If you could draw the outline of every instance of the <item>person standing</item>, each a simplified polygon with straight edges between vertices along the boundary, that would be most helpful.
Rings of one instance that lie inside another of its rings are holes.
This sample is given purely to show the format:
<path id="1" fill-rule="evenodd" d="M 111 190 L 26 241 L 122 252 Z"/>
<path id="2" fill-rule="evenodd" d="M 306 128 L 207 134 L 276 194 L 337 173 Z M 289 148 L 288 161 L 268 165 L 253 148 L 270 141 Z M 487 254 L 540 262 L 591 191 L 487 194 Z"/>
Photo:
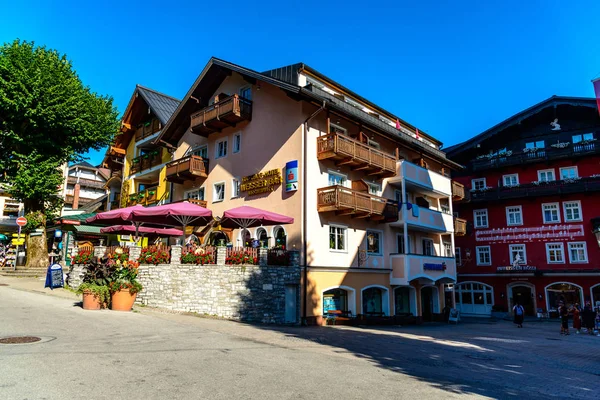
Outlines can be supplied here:
<path id="1" fill-rule="evenodd" d="M 559 310 L 558 308 L 560 319 L 561 317 L 561 332 L 560 330 L 561 335 L 569 335 L 568 320 L 568 309 L 562 300 L 559 305 Z"/>
<path id="2" fill-rule="evenodd" d="M 587 330 L 588 334 L 593 335 L 594 333 L 595 320 L 596 314 L 591 304 L 591 302 L 587 301 L 582 313 L 582 319 L 583 325 Z"/>
<path id="3" fill-rule="evenodd" d="M 524 319 L 524 307 L 517 302 L 513 308 L 514 322 L 517 326 L 518 328 L 522 328 L 522 324 Z"/>
<path id="4" fill-rule="evenodd" d="M 581 326 L 581 309 L 579 303 L 575 303 L 574 307 L 573 308 L 573 328 L 575 329 L 576 333 L 576 334 L 580 334 Z"/>

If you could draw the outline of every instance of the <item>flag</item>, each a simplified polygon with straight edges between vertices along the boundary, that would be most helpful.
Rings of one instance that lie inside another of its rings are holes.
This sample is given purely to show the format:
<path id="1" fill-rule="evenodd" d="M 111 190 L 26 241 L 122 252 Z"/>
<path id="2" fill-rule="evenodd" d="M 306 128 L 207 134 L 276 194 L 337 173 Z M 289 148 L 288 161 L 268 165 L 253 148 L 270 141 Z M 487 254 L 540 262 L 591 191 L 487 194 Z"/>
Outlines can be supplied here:
<path id="1" fill-rule="evenodd" d="M 594 87 L 596 99 L 597 107 L 600 114 L 600 78 L 598 78 L 592 81 Z"/>
<path id="2" fill-rule="evenodd" d="M 420 139 L 420 136 L 418 128 L 416 128 L 416 139 Z"/>
<path id="3" fill-rule="evenodd" d="M 397 118 L 396 123 L 396 129 L 400 130 L 401 128 L 401 126 L 399 121 Z"/>

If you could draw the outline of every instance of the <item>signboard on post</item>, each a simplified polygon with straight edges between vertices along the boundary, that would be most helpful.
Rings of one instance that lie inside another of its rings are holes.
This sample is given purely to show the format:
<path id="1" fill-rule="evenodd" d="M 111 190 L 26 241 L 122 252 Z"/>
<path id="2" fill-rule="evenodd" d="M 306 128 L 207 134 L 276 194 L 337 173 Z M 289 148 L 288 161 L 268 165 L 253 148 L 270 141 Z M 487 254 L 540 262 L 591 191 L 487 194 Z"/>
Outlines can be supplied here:
<path id="1" fill-rule="evenodd" d="M 448 322 L 448 323 L 453 322 L 458 323 L 458 322 L 460 319 L 460 311 L 454 308 L 453 307 L 450 311 Z"/>
<path id="2" fill-rule="evenodd" d="M 18 231 L 18 239 L 21 239 L 21 228 L 25 226 L 28 222 L 26 218 L 24 217 L 18 217 L 16 220 L 16 224 L 19 226 Z M 19 244 L 25 244 L 19 241 L 18 241 L 16 245 L 16 257 L 14 265 L 16 270 L 17 263 L 18 265 L 19 255 Z"/>

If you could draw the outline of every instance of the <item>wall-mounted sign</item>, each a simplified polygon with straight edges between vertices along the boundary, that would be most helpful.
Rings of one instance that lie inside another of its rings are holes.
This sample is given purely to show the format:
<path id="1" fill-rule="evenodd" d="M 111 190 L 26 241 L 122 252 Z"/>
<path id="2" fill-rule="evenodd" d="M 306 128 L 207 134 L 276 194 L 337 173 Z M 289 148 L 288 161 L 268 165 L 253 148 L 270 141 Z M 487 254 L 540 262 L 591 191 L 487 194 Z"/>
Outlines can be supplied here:
<path id="1" fill-rule="evenodd" d="M 286 179 L 286 192 L 296 191 L 298 188 L 298 163 L 297 159 L 286 163 L 285 175 Z"/>
<path id="2" fill-rule="evenodd" d="M 62 219 L 61 222 L 61 224 L 74 225 L 80 225 L 81 223 L 81 222 L 76 220 Z"/>
<path id="3" fill-rule="evenodd" d="M 522 272 L 535 271 L 538 269 L 534 266 L 530 266 L 526 265 L 525 266 L 519 265 L 515 265 L 517 266 L 501 266 L 497 267 L 497 272 Z"/>
<path id="4" fill-rule="evenodd" d="M 433 270 L 442 271 L 446 270 L 446 263 L 444 262 L 440 264 L 432 263 L 424 263 L 423 265 L 423 269 L 426 270 Z"/>
<path id="5" fill-rule="evenodd" d="M 257 194 L 270 192 L 274 190 L 277 185 L 281 184 L 282 180 L 281 171 L 280 169 L 273 169 L 268 171 L 259 173 L 249 176 L 243 177 L 240 187 L 240 191 L 245 192 L 249 195 L 253 195 Z"/>

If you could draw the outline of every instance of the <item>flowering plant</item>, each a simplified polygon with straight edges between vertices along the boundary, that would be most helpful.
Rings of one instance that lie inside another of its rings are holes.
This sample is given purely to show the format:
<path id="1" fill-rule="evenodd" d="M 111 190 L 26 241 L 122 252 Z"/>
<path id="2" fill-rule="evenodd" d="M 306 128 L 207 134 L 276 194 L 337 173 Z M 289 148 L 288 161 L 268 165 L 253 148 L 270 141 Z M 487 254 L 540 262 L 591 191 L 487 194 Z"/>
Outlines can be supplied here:
<path id="1" fill-rule="evenodd" d="M 92 251 L 88 250 L 82 250 L 82 251 L 75 255 L 71 256 L 71 262 L 74 264 L 88 264 L 92 261 L 93 257 L 93 255 Z"/>
<path id="2" fill-rule="evenodd" d="M 107 254 L 107 258 L 110 260 L 124 262 L 129 260 L 129 248 L 125 248 L 117 247 L 114 251 Z"/>
<path id="3" fill-rule="evenodd" d="M 169 263 L 170 259 L 170 255 L 168 250 L 163 247 L 159 246 L 150 246 L 141 250 L 141 254 L 138 260 L 139 263 L 146 264 L 152 264 L 156 265 Z"/>
<path id="4" fill-rule="evenodd" d="M 254 265 L 258 265 L 258 258 L 253 256 L 247 251 L 242 250 L 240 251 L 232 251 L 230 255 L 226 258 L 225 263 L 231 265 L 249 264 Z"/>
<path id="5" fill-rule="evenodd" d="M 209 264 L 213 262 L 213 257 L 211 253 L 204 250 L 204 248 L 194 246 L 189 249 L 184 249 L 182 252 L 181 262 L 184 264 L 191 264 L 202 265 Z"/>
<path id="6" fill-rule="evenodd" d="M 142 289 L 142 285 L 137 280 L 139 264 L 137 261 L 129 260 L 122 263 L 118 262 L 119 263 L 112 274 L 112 279 L 109 286 L 111 292 L 116 292 L 126 288 L 132 294 L 138 293 Z"/>

